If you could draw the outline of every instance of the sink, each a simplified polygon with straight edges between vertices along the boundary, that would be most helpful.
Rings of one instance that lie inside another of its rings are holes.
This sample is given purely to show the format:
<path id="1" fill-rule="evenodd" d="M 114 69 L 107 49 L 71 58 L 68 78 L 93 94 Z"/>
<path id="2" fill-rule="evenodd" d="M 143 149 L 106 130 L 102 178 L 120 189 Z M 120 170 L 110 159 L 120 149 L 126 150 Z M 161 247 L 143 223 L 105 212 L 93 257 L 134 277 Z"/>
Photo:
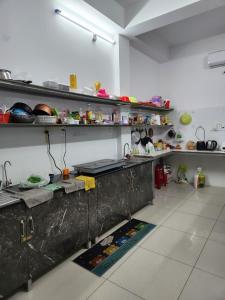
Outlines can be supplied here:
<path id="1" fill-rule="evenodd" d="M 5 188 L 4 187 L 4 191 L 8 192 L 9 193 L 16 194 L 24 191 L 24 190 L 22 187 L 21 189 L 19 185 L 12 185 L 10 186 L 9 186 Z"/>
<path id="2" fill-rule="evenodd" d="M 8 205 L 11 204 L 15 203 L 20 201 L 19 198 L 14 197 L 16 196 L 11 195 L 8 193 L 4 191 L 0 191 L 0 207 L 3 207 Z"/>

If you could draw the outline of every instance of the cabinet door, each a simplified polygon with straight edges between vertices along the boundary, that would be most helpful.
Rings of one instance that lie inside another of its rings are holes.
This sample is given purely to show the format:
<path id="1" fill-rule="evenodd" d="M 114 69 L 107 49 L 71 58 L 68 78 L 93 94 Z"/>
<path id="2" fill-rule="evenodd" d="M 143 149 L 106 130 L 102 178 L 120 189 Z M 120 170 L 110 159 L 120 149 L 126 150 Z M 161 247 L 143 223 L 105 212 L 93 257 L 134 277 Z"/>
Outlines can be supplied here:
<path id="1" fill-rule="evenodd" d="M 58 191 L 52 200 L 31 209 L 29 214 L 33 221 L 34 232 L 32 234 L 32 239 L 28 242 L 30 274 L 34 279 L 40 276 L 71 255 L 77 250 L 81 248 L 82 245 L 87 242 L 88 236 L 88 195 L 83 191 L 75 192 L 67 195 L 64 192 Z"/>
<path id="2" fill-rule="evenodd" d="M 0 209 L 0 231 L 1 229 L 0 238 L 0 299 L 10 294 L 18 288 L 22 286 L 28 279 L 28 271 L 27 250 L 26 243 L 21 241 L 21 235 L 23 230 L 22 226 L 24 226 L 24 235 L 26 234 L 25 230 L 26 222 L 26 209 L 24 203 L 19 203 Z"/>
<path id="3" fill-rule="evenodd" d="M 132 214 L 136 212 L 145 206 L 150 203 L 152 203 L 153 197 L 152 175 L 152 163 L 147 163 L 129 169 L 129 179 L 130 183 L 129 184 L 129 204 L 130 210 Z"/>
<path id="4" fill-rule="evenodd" d="M 99 235 L 105 232 L 128 217 L 129 216 L 128 201 L 128 196 L 127 192 L 128 186 L 128 174 L 127 170 L 122 170 L 114 173 L 105 175 L 101 177 L 97 178 L 97 219 L 98 235 Z"/>

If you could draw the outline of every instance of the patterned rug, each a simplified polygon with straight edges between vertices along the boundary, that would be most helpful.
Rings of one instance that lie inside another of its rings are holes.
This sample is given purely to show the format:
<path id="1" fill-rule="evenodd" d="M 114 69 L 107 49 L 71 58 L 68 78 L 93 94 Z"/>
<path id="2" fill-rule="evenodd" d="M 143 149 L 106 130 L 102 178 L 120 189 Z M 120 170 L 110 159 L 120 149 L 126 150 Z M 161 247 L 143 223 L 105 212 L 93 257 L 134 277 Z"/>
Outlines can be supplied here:
<path id="1" fill-rule="evenodd" d="M 144 237 L 152 230 L 156 227 L 156 225 L 135 219 L 132 219 L 124 225 L 102 240 L 91 248 L 86 251 L 75 259 L 74 262 L 98 276 L 101 276 L 108 270 L 121 258 L 134 246 Z"/>

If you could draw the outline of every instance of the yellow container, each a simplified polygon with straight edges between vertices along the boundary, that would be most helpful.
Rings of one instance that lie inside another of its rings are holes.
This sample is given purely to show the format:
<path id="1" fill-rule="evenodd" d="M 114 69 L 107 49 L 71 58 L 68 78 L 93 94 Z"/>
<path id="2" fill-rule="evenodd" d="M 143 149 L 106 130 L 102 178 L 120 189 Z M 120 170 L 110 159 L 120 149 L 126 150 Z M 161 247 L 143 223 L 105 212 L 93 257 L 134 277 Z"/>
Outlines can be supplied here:
<path id="1" fill-rule="evenodd" d="M 76 74 L 70 74 L 70 88 L 73 89 L 77 89 L 77 78 Z"/>

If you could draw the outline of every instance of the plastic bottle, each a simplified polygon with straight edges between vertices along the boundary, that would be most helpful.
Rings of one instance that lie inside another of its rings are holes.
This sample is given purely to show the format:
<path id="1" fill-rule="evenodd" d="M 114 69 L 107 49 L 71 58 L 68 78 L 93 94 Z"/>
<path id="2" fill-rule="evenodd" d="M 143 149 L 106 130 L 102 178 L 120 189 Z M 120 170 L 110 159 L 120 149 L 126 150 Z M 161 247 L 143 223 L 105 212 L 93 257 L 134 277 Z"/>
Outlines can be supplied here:
<path id="1" fill-rule="evenodd" d="M 77 88 L 77 78 L 76 74 L 70 74 L 70 92 L 75 92 Z"/>
<path id="2" fill-rule="evenodd" d="M 199 172 L 198 183 L 199 187 L 202 188 L 205 186 L 205 176 L 202 170 L 202 168 L 199 168 Z"/>
<path id="3" fill-rule="evenodd" d="M 197 171 L 194 177 L 194 188 L 197 189 L 198 189 L 199 181 L 199 177 L 198 168 Z"/>
<path id="4" fill-rule="evenodd" d="M 203 172 L 201 167 L 200 167 L 196 169 L 198 170 L 197 171 L 194 177 L 194 188 L 196 189 L 201 188 L 205 186 L 205 176 Z"/>

